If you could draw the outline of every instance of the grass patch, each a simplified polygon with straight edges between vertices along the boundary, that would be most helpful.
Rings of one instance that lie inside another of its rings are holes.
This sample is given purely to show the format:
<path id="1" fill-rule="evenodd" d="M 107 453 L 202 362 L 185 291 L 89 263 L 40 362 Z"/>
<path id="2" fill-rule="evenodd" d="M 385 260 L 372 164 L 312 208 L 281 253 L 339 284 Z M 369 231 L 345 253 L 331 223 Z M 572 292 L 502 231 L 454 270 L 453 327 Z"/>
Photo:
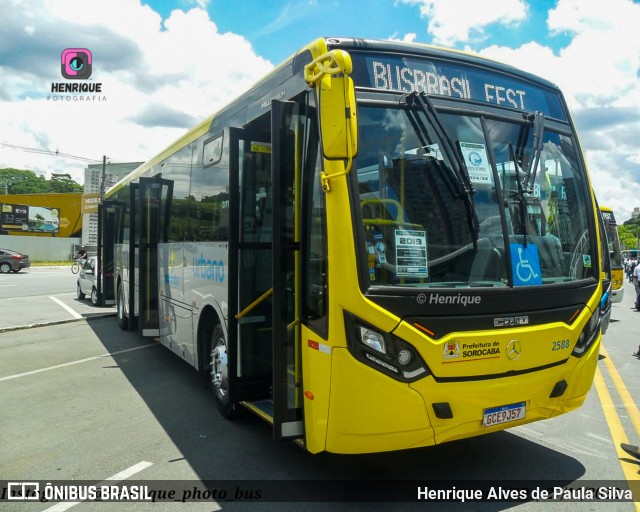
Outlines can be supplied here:
<path id="1" fill-rule="evenodd" d="M 31 261 L 31 266 L 71 266 L 74 262 L 72 261 Z"/>

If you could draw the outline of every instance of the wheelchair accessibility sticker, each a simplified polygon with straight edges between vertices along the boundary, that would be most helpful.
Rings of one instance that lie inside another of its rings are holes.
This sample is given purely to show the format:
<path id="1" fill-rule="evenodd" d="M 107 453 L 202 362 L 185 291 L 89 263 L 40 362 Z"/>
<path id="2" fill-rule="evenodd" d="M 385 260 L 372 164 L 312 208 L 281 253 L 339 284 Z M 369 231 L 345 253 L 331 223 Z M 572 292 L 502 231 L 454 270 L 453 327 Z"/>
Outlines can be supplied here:
<path id="1" fill-rule="evenodd" d="M 529 243 L 528 245 L 510 243 L 511 253 L 511 262 L 514 286 L 521 286 L 538 285 L 542 284 L 542 279 L 538 249 L 536 244 Z"/>

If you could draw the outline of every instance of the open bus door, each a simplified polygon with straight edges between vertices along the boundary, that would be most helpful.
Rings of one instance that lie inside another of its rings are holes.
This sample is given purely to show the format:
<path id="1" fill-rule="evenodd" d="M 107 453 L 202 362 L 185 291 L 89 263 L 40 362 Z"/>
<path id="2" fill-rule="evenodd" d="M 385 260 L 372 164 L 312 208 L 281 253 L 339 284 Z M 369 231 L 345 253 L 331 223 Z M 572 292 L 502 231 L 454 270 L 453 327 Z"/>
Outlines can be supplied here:
<path id="1" fill-rule="evenodd" d="M 138 186 L 139 202 L 137 209 L 140 216 L 138 237 L 139 241 L 138 257 L 139 273 L 139 309 L 138 328 L 143 336 L 159 336 L 159 329 L 158 244 L 168 241 L 168 229 L 171 210 L 172 189 L 174 184 L 170 181 L 157 176 L 150 178 L 140 177 Z"/>
<path id="2" fill-rule="evenodd" d="M 230 203 L 229 288 L 229 334 L 228 357 L 229 399 L 233 402 L 240 402 L 273 424 L 275 439 L 303 436 L 300 390 L 299 352 L 295 349 L 296 332 L 300 329 L 295 320 L 299 275 L 295 274 L 298 247 L 294 241 L 294 181 L 293 148 L 285 144 L 281 126 L 286 112 L 294 104 L 272 101 L 272 140 L 268 132 L 231 128 L 230 133 Z"/>
<path id="3" fill-rule="evenodd" d="M 304 436 L 301 390 L 302 386 L 300 343 L 300 244 L 299 240 L 300 202 L 300 165 L 295 156 L 296 141 L 299 137 L 298 130 L 287 127 L 287 119 L 291 119 L 296 107 L 296 103 L 273 100 L 272 104 L 271 123 L 273 151 L 272 155 L 273 223 L 273 246 L 272 251 L 273 297 L 272 302 L 273 330 L 272 339 L 274 356 L 273 371 L 274 435 L 276 439 L 297 438 Z"/>
<path id="4" fill-rule="evenodd" d="M 119 243 L 122 236 L 124 210 L 125 206 L 123 203 L 115 201 L 106 201 L 98 206 L 98 274 L 96 282 L 98 295 L 100 304 L 105 305 L 111 305 L 115 304 L 114 270 L 115 268 L 115 244 Z"/>

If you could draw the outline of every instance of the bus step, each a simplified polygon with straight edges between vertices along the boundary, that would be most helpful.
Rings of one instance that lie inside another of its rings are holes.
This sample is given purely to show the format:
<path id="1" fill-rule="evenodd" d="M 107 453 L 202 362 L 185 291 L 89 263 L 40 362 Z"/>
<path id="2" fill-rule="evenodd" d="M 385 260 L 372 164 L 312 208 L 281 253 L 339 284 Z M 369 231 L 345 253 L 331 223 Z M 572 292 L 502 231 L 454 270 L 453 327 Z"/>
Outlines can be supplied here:
<path id="1" fill-rule="evenodd" d="M 241 402 L 242 405 L 269 423 L 273 425 L 273 419 L 274 407 L 273 400 L 269 399 L 260 399 L 262 400 L 247 401 Z"/>

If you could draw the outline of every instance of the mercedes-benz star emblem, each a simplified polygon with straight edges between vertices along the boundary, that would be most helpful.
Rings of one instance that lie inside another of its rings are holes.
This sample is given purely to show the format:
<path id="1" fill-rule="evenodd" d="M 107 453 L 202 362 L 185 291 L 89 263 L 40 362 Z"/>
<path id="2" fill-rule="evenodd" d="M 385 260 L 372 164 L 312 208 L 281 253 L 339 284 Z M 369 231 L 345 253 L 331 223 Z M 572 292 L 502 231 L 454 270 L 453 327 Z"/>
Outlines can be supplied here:
<path id="1" fill-rule="evenodd" d="M 517 340 L 512 340 L 507 344 L 506 351 L 506 355 L 508 359 L 513 361 L 519 358 L 521 354 L 522 350 L 520 342 Z"/>

